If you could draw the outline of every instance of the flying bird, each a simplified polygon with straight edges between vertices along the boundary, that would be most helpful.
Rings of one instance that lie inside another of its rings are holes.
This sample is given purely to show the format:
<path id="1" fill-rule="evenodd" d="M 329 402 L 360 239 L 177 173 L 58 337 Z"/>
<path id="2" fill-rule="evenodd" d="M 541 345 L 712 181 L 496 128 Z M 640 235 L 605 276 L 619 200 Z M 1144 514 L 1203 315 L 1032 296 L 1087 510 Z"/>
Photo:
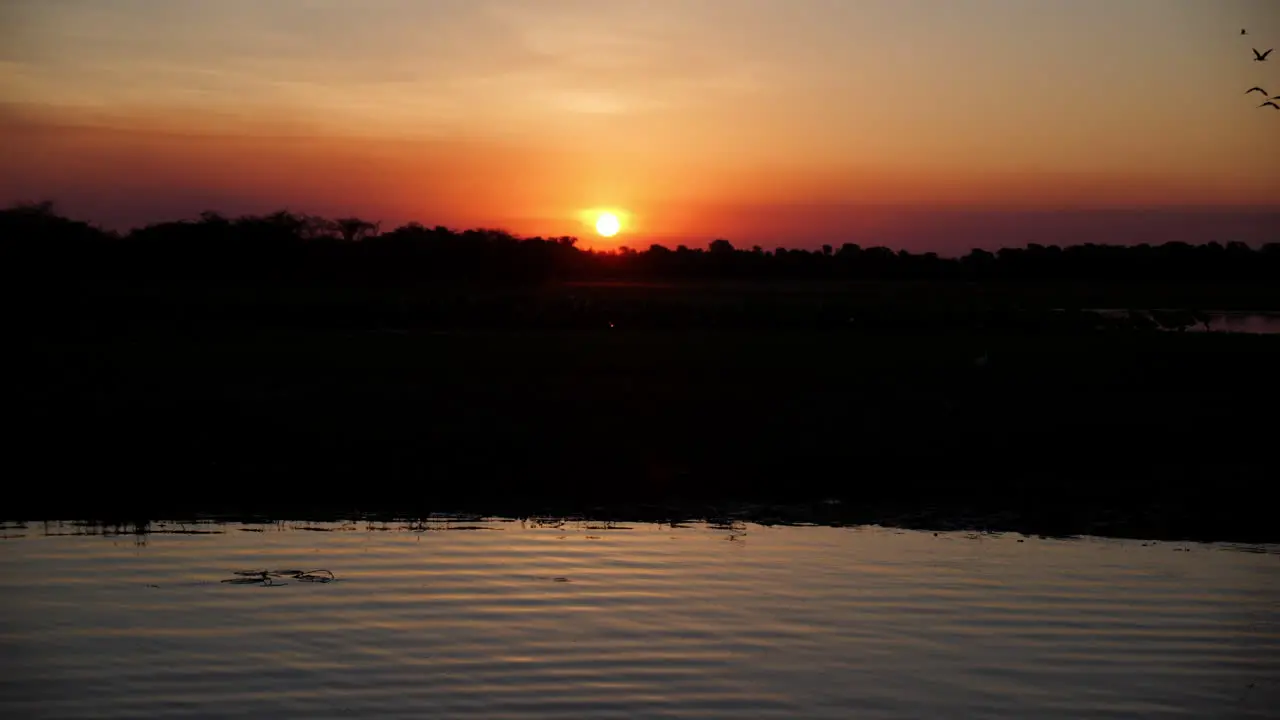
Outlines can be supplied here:
<path id="1" fill-rule="evenodd" d="M 1255 55 L 1254 61 L 1265 61 L 1268 55 L 1272 52 L 1273 48 L 1260 53 L 1256 48 L 1252 49 Z"/>
<path id="2" fill-rule="evenodd" d="M 1245 29 L 1241 29 L 1240 34 L 1243 35 L 1247 35 L 1247 30 Z"/>
<path id="3" fill-rule="evenodd" d="M 1266 96 L 1269 94 L 1265 90 L 1259 87 L 1255 86 L 1248 90 L 1245 94 L 1249 94 L 1256 91 L 1261 93 L 1262 95 Z"/>
<path id="4" fill-rule="evenodd" d="M 1260 105 L 1259 108 L 1265 107 L 1269 106 L 1278 110 L 1280 110 L 1280 105 L 1278 105 L 1274 102 L 1269 101 Z"/>

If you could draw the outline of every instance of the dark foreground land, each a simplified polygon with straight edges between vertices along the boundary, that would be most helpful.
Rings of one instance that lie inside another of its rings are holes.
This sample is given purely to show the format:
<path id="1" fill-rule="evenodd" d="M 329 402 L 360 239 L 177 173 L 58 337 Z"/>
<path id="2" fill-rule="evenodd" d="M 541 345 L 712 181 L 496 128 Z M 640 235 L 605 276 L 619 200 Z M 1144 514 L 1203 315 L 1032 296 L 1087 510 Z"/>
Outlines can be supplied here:
<path id="1" fill-rule="evenodd" d="M 836 507 L 851 520 L 892 520 L 929 527 L 955 522 L 1040 533 L 1090 533 L 1255 541 L 1280 540 L 1269 502 L 1276 476 L 1274 407 L 1280 395 L 1280 337 L 1148 331 L 863 331 L 840 328 L 745 330 L 728 328 L 634 329 L 608 323 L 592 328 L 443 329 L 392 327 L 210 329 L 198 326 L 31 332 L 12 351 L 6 391 L 6 516 L 143 518 L 195 513 L 262 513 L 298 517 L 316 513 L 469 510 L 494 513 L 595 512 L 631 518 L 696 515 L 737 502 L 820 507 L 827 520 Z"/>
<path id="2" fill-rule="evenodd" d="M 604 255 L 579 252 L 568 239 L 518 241 L 510 236 L 408 227 L 378 236 L 353 220 L 333 225 L 287 215 L 154 226 L 120 237 L 56 217 L 41 207 L 0 212 L 0 324 L 7 335 L 2 379 L 4 515 L 17 519 L 70 518 L 137 520 L 204 513 L 302 518 L 357 513 L 405 515 L 462 510 L 491 514 L 582 513 L 636 520 L 710 516 L 749 503 L 757 520 L 886 521 L 925 527 L 961 525 L 1039 532 L 1280 542 L 1274 512 L 1280 337 L 1203 332 L 1203 309 L 1280 309 L 1280 245 L 1039 248 L 947 260 L 850 245 L 811 253 L 740 251 L 719 240 L 706 252 L 683 249 Z M 1087 308 L 1176 308 L 1141 317 L 1106 319 Z"/>

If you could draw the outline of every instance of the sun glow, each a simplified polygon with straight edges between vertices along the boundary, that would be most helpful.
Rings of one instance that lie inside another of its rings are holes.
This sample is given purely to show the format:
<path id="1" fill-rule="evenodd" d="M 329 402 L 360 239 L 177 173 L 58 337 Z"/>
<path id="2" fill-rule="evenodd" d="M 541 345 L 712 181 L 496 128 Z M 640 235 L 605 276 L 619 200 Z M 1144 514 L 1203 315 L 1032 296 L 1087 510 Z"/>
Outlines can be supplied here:
<path id="1" fill-rule="evenodd" d="M 596 220 L 595 225 L 596 230 L 602 237 L 613 237 L 621 230 L 621 224 L 619 219 L 616 215 L 606 212 L 600 214 Z"/>
<path id="2" fill-rule="evenodd" d="M 585 239 L 585 245 L 604 250 L 616 248 L 619 238 L 630 236 L 639 229 L 636 216 L 616 205 L 599 205 L 591 207 L 584 207 L 575 212 L 582 231 L 589 239 Z"/>

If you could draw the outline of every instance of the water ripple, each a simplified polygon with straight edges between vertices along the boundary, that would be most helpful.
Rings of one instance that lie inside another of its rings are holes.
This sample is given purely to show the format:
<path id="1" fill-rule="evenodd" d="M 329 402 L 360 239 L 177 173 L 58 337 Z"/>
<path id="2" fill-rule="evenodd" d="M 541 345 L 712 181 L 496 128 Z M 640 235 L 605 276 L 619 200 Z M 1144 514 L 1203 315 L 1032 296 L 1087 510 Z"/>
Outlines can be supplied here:
<path id="1" fill-rule="evenodd" d="M 1014 536 L 813 527 L 614 525 L 586 521 L 504 522 L 472 517 L 440 517 L 417 523 L 164 524 L 160 535 L 95 534 L 89 526 L 8 523 L 0 552 L 0 716 L 37 718 L 240 717 L 663 718 L 869 718 L 950 717 L 993 718 L 1266 717 L 1280 702 L 1280 556 L 1274 546 L 1198 546 L 1106 540 L 1044 540 Z M 272 585 L 222 583 L 238 571 L 325 568 L 336 574 L 332 583 L 276 575 Z"/>

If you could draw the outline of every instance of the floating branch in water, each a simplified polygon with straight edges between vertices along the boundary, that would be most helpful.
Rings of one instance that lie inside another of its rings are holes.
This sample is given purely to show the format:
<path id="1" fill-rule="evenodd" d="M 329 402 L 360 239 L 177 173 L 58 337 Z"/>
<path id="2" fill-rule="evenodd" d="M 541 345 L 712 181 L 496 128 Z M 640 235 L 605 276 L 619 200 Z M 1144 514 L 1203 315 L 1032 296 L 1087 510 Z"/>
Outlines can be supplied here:
<path id="1" fill-rule="evenodd" d="M 274 578 L 285 578 L 305 582 L 329 583 L 337 580 L 336 575 L 327 569 L 305 570 L 291 570 L 252 570 L 232 571 L 238 577 L 221 580 L 222 583 L 233 584 L 257 584 L 265 586 L 288 584 L 274 582 Z"/>
<path id="2" fill-rule="evenodd" d="M 248 585 L 256 585 L 269 586 L 275 584 L 269 575 L 264 574 L 259 576 L 247 575 L 235 578 L 223 579 L 221 582 L 225 584 Z"/>

